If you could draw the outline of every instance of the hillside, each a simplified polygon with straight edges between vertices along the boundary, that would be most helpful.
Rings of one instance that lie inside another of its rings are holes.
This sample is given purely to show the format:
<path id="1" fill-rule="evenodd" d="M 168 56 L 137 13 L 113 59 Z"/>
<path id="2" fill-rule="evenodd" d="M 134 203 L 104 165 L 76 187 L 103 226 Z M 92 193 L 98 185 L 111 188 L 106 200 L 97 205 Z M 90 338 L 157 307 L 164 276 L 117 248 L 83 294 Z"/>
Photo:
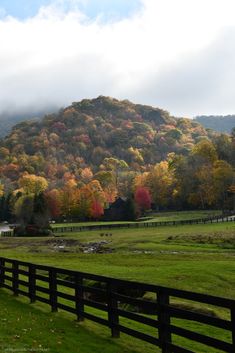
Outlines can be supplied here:
<path id="1" fill-rule="evenodd" d="M 211 138 L 217 134 L 212 131 L 208 131 L 194 120 L 174 118 L 167 112 L 157 108 L 132 103 L 128 101 L 120 101 L 107 97 L 101 96 L 95 99 L 77 102 L 55 114 L 46 115 L 42 120 L 22 122 L 14 126 L 10 134 L 1 141 L 0 155 L 1 161 L 0 170 L 5 186 L 7 180 L 14 181 L 18 179 L 19 175 L 23 172 L 33 173 L 44 176 L 50 181 L 58 182 L 67 173 L 71 173 L 76 176 L 80 175 L 81 170 L 89 166 L 94 173 L 101 169 L 104 158 L 111 157 L 124 160 L 132 171 L 147 171 L 149 166 L 165 159 L 170 151 L 186 155 L 195 143 L 206 137 Z"/>
<path id="2" fill-rule="evenodd" d="M 219 132 L 231 133 L 232 129 L 235 128 L 235 115 L 228 115 L 226 116 L 197 116 L 194 120 L 201 124 L 206 128 L 209 128 Z"/>

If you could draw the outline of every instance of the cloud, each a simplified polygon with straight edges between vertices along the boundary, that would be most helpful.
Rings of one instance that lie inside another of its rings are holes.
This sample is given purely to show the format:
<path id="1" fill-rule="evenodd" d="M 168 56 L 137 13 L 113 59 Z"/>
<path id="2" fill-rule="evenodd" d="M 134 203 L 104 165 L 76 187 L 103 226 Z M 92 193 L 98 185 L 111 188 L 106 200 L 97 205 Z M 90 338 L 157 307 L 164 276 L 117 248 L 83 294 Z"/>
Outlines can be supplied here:
<path id="1" fill-rule="evenodd" d="M 41 8 L 36 16 L 25 20 L 19 20 L 8 16 L 0 20 L 0 83 L 1 87 L 0 98 L 0 111 L 17 111 L 30 109 L 41 110 L 49 106 L 61 107 L 83 98 L 91 98 L 101 94 L 130 99 L 140 103 L 147 103 L 165 108 L 178 115 L 194 115 L 206 112 L 227 113 L 235 111 L 235 102 L 232 101 L 234 72 L 235 34 L 235 22 L 233 17 L 235 5 L 233 0 L 226 0 L 226 7 L 223 0 L 142 0 L 142 7 L 127 18 L 105 22 L 99 17 L 91 19 L 81 12 L 78 1 L 64 1 L 60 0 Z"/>
<path id="2" fill-rule="evenodd" d="M 160 74 L 146 77 L 142 84 L 141 89 L 137 88 L 132 94 L 137 100 L 141 99 L 150 104 L 153 102 L 161 102 L 164 107 L 178 115 L 182 115 L 182 111 L 187 116 L 193 116 L 203 114 L 213 115 L 220 114 L 235 114 L 234 92 L 235 72 L 235 28 L 230 28 L 223 31 L 216 41 L 206 48 L 198 53 L 189 55 L 182 60 L 166 67 Z"/>

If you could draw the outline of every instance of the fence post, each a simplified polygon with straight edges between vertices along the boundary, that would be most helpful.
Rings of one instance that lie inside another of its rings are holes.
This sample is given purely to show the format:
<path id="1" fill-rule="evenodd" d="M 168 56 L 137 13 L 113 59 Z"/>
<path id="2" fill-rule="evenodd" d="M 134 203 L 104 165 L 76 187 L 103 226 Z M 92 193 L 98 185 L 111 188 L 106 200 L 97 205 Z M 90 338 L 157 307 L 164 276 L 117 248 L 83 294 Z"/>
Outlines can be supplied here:
<path id="1" fill-rule="evenodd" d="M 112 338 L 119 338 L 120 336 L 120 331 L 117 327 L 117 326 L 119 323 L 119 317 L 117 311 L 118 307 L 118 303 L 116 299 L 114 298 L 113 293 L 114 293 L 116 289 L 115 282 L 111 281 L 107 283 L 107 289 L 108 309 L 108 316 L 109 326 L 111 330 L 111 334 Z"/>
<path id="2" fill-rule="evenodd" d="M 83 301 L 84 297 L 83 284 L 83 278 L 79 275 L 77 274 L 75 277 L 75 301 L 77 316 L 77 320 L 80 322 L 84 321 L 84 315 L 83 317 L 84 309 L 84 305 Z"/>
<path id="3" fill-rule="evenodd" d="M 0 287 L 3 287 L 4 286 L 5 278 L 4 279 L 5 273 L 5 267 L 4 269 L 5 264 L 5 260 L 2 258 L 0 258 Z"/>
<path id="4" fill-rule="evenodd" d="M 12 271 L 13 269 L 12 276 L 12 286 L 13 292 L 15 296 L 18 296 L 19 282 L 18 283 L 19 277 L 19 266 L 17 261 L 14 261 L 12 264 Z"/>
<path id="5" fill-rule="evenodd" d="M 56 312 L 58 310 L 57 307 L 57 291 L 56 274 L 56 269 L 52 268 L 50 268 L 49 273 L 49 281 L 50 299 L 51 311 L 54 312 Z"/>
<path id="6" fill-rule="evenodd" d="M 32 264 L 30 264 L 28 268 L 29 272 L 29 293 L 30 303 L 34 303 L 36 300 L 36 267 Z"/>
<path id="7" fill-rule="evenodd" d="M 161 346 L 160 346 L 162 350 L 162 353 L 171 353 L 169 349 L 167 347 L 167 343 L 171 343 L 171 334 L 169 326 L 170 324 L 170 316 L 166 307 L 169 303 L 169 296 L 168 294 L 163 291 L 165 290 L 160 289 L 157 293 L 157 302 L 159 307 L 158 311 L 159 331 L 158 329 L 159 334 L 159 338 Z"/>

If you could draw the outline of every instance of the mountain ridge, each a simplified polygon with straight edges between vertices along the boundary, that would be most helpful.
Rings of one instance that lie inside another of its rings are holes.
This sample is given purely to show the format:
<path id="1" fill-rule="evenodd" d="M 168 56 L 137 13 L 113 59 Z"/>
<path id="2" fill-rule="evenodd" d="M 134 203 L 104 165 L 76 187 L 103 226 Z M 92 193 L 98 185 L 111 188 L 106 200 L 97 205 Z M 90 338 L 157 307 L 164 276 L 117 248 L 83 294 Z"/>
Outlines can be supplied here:
<path id="1" fill-rule="evenodd" d="M 219 132 L 226 133 L 231 133 L 232 129 L 235 128 L 235 115 L 224 115 L 226 116 L 220 115 L 201 115 L 203 116 L 198 116 L 193 119 L 202 124 L 205 128 L 209 128 Z"/>

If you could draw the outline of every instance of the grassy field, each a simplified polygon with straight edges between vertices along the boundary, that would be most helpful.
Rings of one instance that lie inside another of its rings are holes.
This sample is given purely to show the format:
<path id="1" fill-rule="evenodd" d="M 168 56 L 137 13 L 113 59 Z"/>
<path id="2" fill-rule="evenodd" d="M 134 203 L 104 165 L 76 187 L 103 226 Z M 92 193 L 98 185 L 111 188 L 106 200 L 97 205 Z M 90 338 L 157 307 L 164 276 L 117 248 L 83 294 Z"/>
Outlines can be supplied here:
<path id="1" fill-rule="evenodd" d="M 33 353 L 39 352 L 62 353 L 72 352 L 73 353 L 88 353 L 92 352 L 101 353 L 143 353 L 161 353 L 160 349 L 154 346 L 121 333 L 120 339 L 112 339 L 110 336 L 110 330 L 87 320 L 82 323 L 77 322 L 73 316 L 64 312 L 50 313 L 48 307 L 41 303 L 30 304 L 22 297 L 17 298 L 11 295 L 6 290 L 0 290 L 0 308 L 1 312 L 0 327 L 0 349 L 1 353 L 11 352 L 13 351 L 18 353 L 22 352 Z M 177 338 L 173 336 L 173 342 L 193 350 L 198 353 L 220 353 L 218 349 L 209 350 L 206 346 L 193 343 L 181 338 Z M 220 337 L 229 342 L 231 338 L 229 334 L 225 331 L 221 329 L 212 329 L 206 326 L 208 335 L 216 338 Z M 140 324 L 132 322 L 125 318 L 122 323 L 123 324 L 140 331 L 144 329 Z M 194 322 L 189 322 L 186 327 L 191 330 L 203 333 L 204 329 Z M 184 321 L 175 319 L 173 323 L 182 327 L 186 325 Z M 149 328 L 146 333 L 154 335 L 156 330 Z"/>
<path id="2" fill-rule="evenodd" d="M 29 304 L 21 298 L 16 300 L 16 298 L 10 295 L 6 291 L 0 290 L 0 309 L 1 313 L 0 326 L 0 349 L 1 353 L 10 352 L 30 352 L 34 353 L 38 352 L 63 353 L 89 353 L 93 352 L 100 353 L 140 353 L 144 348 L 144 342 L 137 345 L 135 341 L 123 336 L 120 340 L 111 340 L 108 329 L 101 328 L 88 321 L 86 323 L 80 324 L 74 320 L 74 318 L 65 313 L 49 313 L 44 305 L 36 304 Z M 152 347 L 149 346 L 148 352 L 153 352 Z"/>
<path id="3" fill-rule="evenodd" d="M 176 211 L 168 212 L 157 212 L 159 213 L 153 212 L 149 213 L 146 217 L 142 217 L 140 221 L 147 222 L 151 222 L 172 221 L 176 221 L 185 220 L 196 219 L 205 218 L 213 216 L 220 215 L 222 211 L 218 210 L 206 210 L 208 211 L 203 210 L 203 211 L 198 210 L 196 211 L 186 211 L 174 212 Z M 52 224 L 52 227 L 70 226 L 74 226 L 101 225 L 115 224 L 130 223 L 136 223 L 134 222 L 121 222 L 123 221 L 107 222 L 102 221 L 100 222 L 76 222 L 78 223 L 73 222 L 59 223 Z"/>
<path id="4" fill-rule="evenodd" d="M 190 225 L 140 229 L 126 229 L 114 230 L 107 236 L 97 231 L 82 232 L 65 234 L 61 237 L 51 238 L 0 238 L 0 252 L 2 256 L 67 268 L 132 280 L 136 280 L 184 289 L 197 291 L 235 298 L 235 264 L 234 260 L 235 250 L 235 223 L 222 223 L 220 224 Z M 97 245 L 99 254 L 93 250 Z"/>
<path id="5" fill-rule="evenodd" d="M 132 280 L 136 280 L 226 297 L 235 298 L 235 223 L 215 223 L 203 225 L 190 225 L 140 229 L 123 229 L 105 233 L 94 231 L 63 234 L 63 237 L 45 238 L 0 238 L 0 255 L 5 257 L 16 258 L 36 263 L 46 264 Z M 71 351 L 70 343 L 78 342 L 80 336 L 82 344 L 73 352 L 99 352 L 100 347 L 105 346 L 104 352 L 140 352 L 144 350 L 148 352 L 158 352 L 155 348 L 123 335 L 121 340 L 109 340 L 110 332 L 98 325 L 86 321 L 82 324 L 75 324 L 67 314 L 60 313 L 47 316 L 58 321 L 59 326 L 68 328 L 69 333 L 63 344 L 50 346 L 50 352 L 60 352 Z M 26 305 L 21 300 L 10 297 L 1 291 L 0 296 L 0 306 L 4 302 L 5 309 L 12 313 L 12 317 L 27 315 L 34 309 L 41 330 L 44 331 L 42 323 L 45 314 L 43 305 Z M 189 348 L 198 353 L 214 353 L 218 351 L 204 347 L 192 346 L 181 340 Z M 45 326 L 45 340 L 34 339 L 44 347 L 48 347 L 47 337 L 48 327 Z M 0 336 L 4 337 L 0 343 L 0 347 L 8 338 L 6 330 L 0 330 Z M 90 339 L 88 348 L 83 347 L 91 330 L 94 335 Z M 214 336 L 228 338 L 225 332 L 218 332 L 214 330 Z M 215 309 L 215 313 L 220 317 L 227 317 L 225 312 Z M 196 323 L 191 323 L 186 327 L 201 330 Z M 19 343 L 18 338 L 13 338 L 13 346 Z M 55 337 L 55 342 L 60 341 L 58 333 Z M 28 345 L 27 340 L 22 340 L 22 344 Z M 97 343 L 97 349 L 92 345 Z M 20 310 L 18 314 L 13 310 Z M 205 332 L 209 333 L 208 327 Z M 11 337 L 15 337 L 13 332 Z M 7 313 L 6 317 L 11 314 Z"/>

